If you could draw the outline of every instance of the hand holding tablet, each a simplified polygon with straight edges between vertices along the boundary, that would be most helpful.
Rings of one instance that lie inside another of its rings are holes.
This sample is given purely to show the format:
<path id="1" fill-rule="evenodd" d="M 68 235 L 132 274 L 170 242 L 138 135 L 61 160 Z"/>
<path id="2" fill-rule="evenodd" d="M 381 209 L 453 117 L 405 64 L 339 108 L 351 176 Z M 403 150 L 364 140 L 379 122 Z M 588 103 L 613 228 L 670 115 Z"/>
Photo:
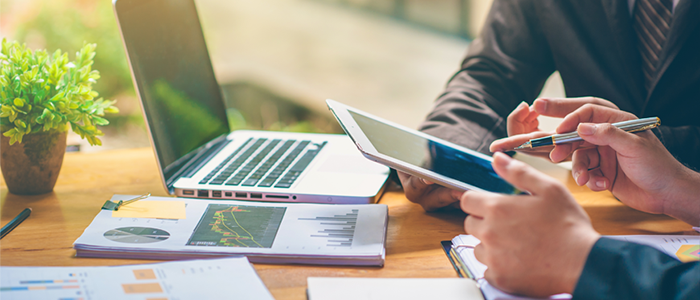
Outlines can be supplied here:
<path id="1" fill-rule="evenodd" d="M 492 158 L 488 156 L 418 131 L 395 124 L 338 102 L 330 99 L 326 103 L 345 131 L 366 158 L 406 173 L 443 186 L 460 191 L 475 190 L 509 194 L 517 194 L 522 193 L 497 175 L 491 166 Z"/>

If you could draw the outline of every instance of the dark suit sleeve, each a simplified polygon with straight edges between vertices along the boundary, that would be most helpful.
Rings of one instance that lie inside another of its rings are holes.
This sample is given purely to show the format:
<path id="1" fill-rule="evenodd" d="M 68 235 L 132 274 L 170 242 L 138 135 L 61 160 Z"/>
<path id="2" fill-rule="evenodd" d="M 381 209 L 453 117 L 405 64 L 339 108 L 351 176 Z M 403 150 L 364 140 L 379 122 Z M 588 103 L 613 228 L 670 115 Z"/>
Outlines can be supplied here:
<path id="1" fill-rule="evenodd" d="M 683 263 L 651 247 L 623 241 L 606 238 L 600 238 L 593 247 L 588 257 L 583 271 L 580 277 L 573 294 L 573 299 L 700 299 L 700 262 L 693 262 Z"/>
<path id="2" fill-rule="evenodd" d="M 555 70 L 552 56 L 547 42 L 538 23 L 538 17 L 529 0 L 495 0 L 480 37 L 471 43 L 467 55 L 462 64 L 461 70 L 454 75 L 443 92 L 436 101 L 434 108 L 421 126 L 421 130 L 427 133 L 487 154 L 489 146 L 493 140 L 506 136 L 506 117 L 522 100 L 531 103 L 540 92 L 546 80 Z"/>
<path id="3" fill-rule="evenodd" d="M 675 127 L 665 126 L 661 126 L 653 130 L 655 134 L 674 157 L 688 167 L 696 171 L 700 171 L 700 143 L 700 127 L 696 126 L 681 126 Z"/>

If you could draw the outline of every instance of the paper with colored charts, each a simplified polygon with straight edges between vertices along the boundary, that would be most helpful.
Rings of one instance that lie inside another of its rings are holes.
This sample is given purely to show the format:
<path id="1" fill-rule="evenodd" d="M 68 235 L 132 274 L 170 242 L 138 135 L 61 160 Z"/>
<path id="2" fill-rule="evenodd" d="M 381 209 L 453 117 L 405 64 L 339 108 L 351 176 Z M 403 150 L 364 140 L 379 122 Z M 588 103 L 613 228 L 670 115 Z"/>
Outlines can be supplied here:
<path id="1" fill-rule="evenodd" d="M 197 299 L 273 299 L 253 268 L 245 257 L 234 257 L 232 258 L 182 261 L 152 264 L 100 267 L 0 267 L 0 299 L 7 300 L 55 299 L 72 300 L 105 299 L 174 300 Z"/>
<path id="2" fill-rule="evenodd" d="M 684 235 L 624 235 L 622 236 L 605 236 L 607 237 L 651 246 L 683 262 L 697 261 L 700 260 L 700 236 Z"/>
<path id="3" fill-rule="evenodd" d="M 361 205 L 346 204 L 342 205 L 262 202 L 176 198 L 185 205 L 187 218 L 177 219 L 115 217 L 113 211 L 101 210 L 79 238 L 74 242 L 77 257 L 139 258 L 144 259 L 187 259 L 245 255 L 252 262 L 382 266 L 385 258 L 385 238 L 388 221 L 388 208 L 385 204 Z M 164 202 L 170 204 L 174 198 L 162 197 L 151 197 L 137 202 Z M 111 201 L 129 199 L 134 196 L 114 195 Z"/>

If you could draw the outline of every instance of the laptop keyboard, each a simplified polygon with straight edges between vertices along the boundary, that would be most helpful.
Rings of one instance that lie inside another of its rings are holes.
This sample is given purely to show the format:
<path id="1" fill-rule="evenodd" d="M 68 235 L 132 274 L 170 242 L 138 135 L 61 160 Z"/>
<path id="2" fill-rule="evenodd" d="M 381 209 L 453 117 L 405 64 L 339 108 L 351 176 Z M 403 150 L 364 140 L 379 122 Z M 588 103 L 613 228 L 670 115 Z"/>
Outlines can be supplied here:
<path id="1" fill-rule="evenodd" d="M 317 145 L 316 149 L 312 148 L 304 151 L 311 143 L 308 139 L 303 141 L 274 139 L 268 142 L 266 138 L 250 138 L 223 161 L 200 181 L 199 184 L 221 185 L 232 186 L 289 188 L 325 145 L 326 141 Z M 296 159 L 304 152 L 300 159 Z"/>

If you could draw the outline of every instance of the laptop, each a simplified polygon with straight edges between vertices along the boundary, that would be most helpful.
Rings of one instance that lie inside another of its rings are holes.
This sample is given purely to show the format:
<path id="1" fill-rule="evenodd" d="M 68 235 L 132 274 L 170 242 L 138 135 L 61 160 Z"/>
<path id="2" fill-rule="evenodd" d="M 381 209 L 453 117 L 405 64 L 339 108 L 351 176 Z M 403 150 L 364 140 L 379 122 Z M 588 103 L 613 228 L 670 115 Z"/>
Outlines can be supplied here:
<path id="1" fill-rule="evenodd" d="M 380 195 L 389 175 L 389 168 L 364 159 L 347 135 L 243 130 L 231 131 L 227 119 L 225 102 L 213 70 L 195 5 L 194 0 L 114 0 L 113 4 L 134 82 L 165 187 L 169 193 L 180 197 L 269 201 L 327 203 L 374 203 Z"/>

